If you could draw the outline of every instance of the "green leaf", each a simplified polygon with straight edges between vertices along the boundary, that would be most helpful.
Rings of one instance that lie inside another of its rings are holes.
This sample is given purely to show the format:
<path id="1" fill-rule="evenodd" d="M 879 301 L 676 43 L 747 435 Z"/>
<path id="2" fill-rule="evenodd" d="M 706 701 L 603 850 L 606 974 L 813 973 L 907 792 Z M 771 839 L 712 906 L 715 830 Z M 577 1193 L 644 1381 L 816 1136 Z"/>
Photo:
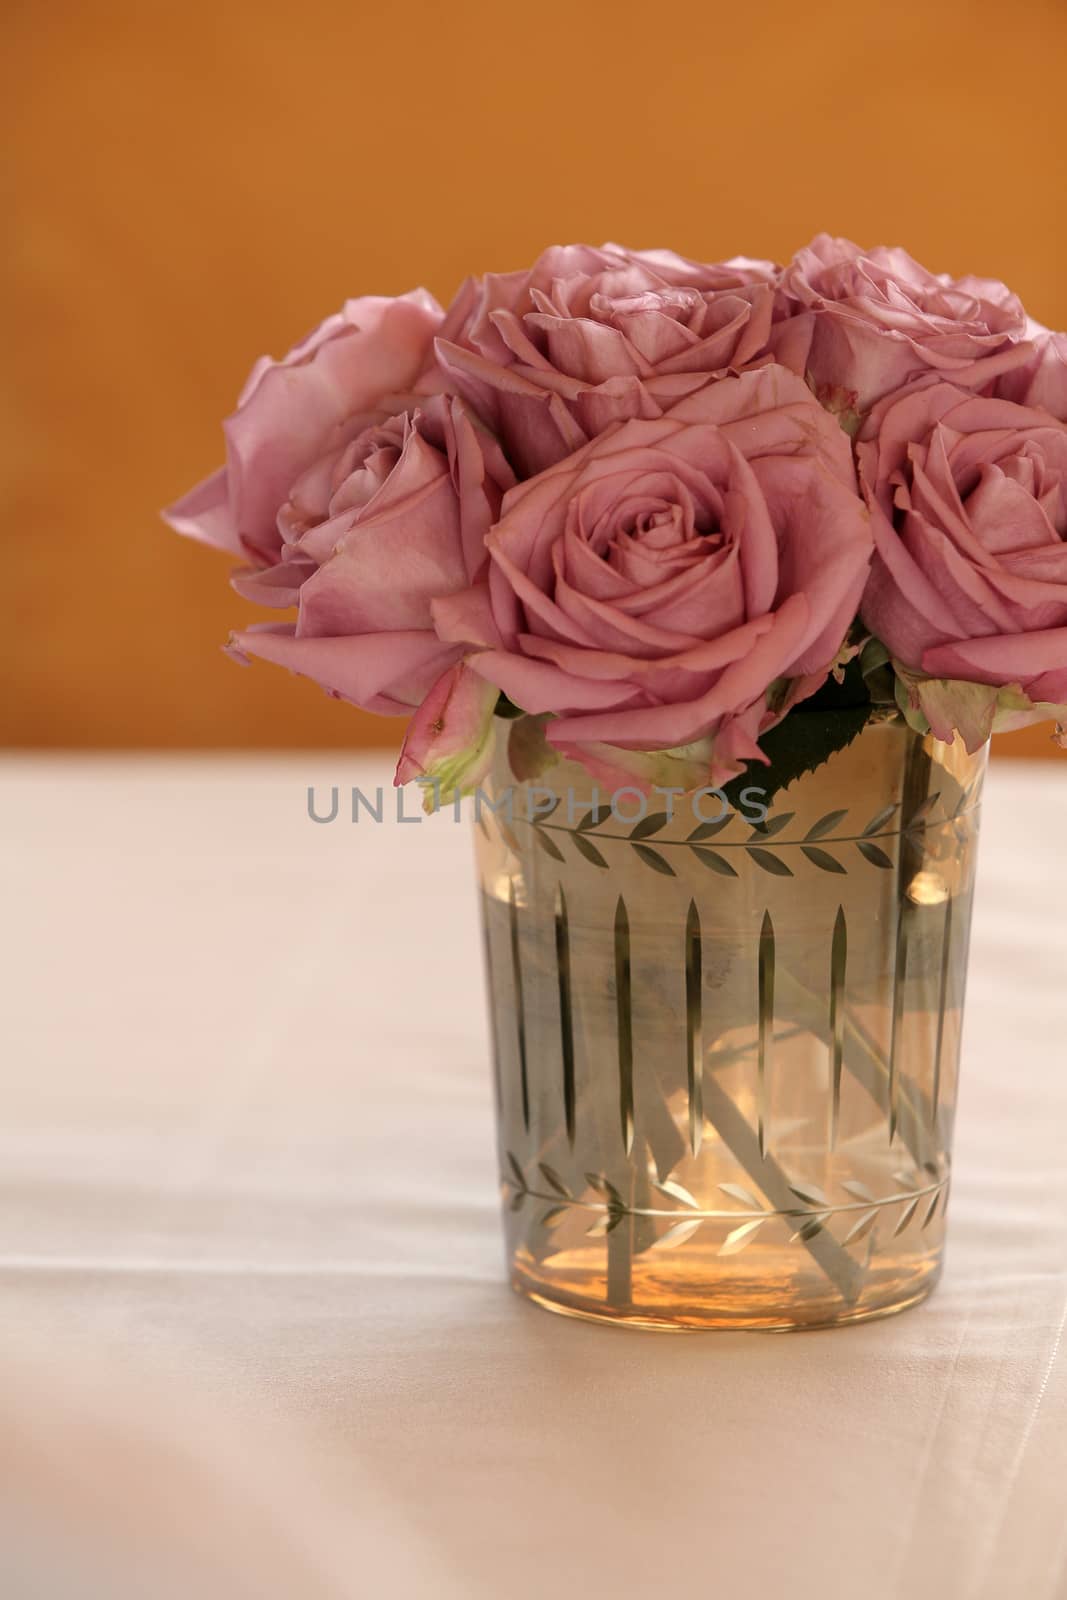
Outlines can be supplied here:
<path id="1" fill-rule="evenodd" d="M 766 872 L 778 876 L 794 876 L 788 865 L 770 851 L 753 846 L 747 846 L 747 852 L 751 859 Z"/>
<path id="2" fill-rule="evenodd" d="M 546 715 L 536 716 L 521 716 L 511 721 L 508 733 L 507 756 L 510 769 L 516 780 L 521 783 L 533 781 L 559 762 L 559 752 L 547 743 L 544 730 L 550 718 Z"/>
<path id="3" fill-rule="evenodd" d="M 608 864 L 604 857 L 590 839 L 585 838 L 582 834 L 575 832 L 572 836 L 573 843 L 583 857 L 596 867 L 606 869 Z"/>
<path id="4" fill-rule="evenodd" d="M 725 858 L 713 850 L 692 845 L 692 852 L 701 863 L 710 869 L 724 876 L 736 878 L 738 874 Z"/>
<path id="5" fill-rule="evenodd" d="M 824 871 L 840 874 L 847 874 L 847 869 L 839 860 L 824 850 L 814 846 L 802 846 L 802 853 L 812 864 Z"/>
<path id="6" fill-rule="evenodd" d="M 811 841 L 822 837 L 833 830 L 836 826 L 847 817 L 847 810 L 842 809 L 827 814 L 818 820 L 805 835 L 806 840 Z"/>
<path id="7" fill-rule="evenodd" d="M 768 767 L 751 762 L 746 771 L 725 786 L 724 792 L 732 805 L 739 806 L 741 792 L 748 787 L 758 787 L 765 791 L 761 799 L 766 805 L 783 789 L 800 777 L 818 769 L 834 754 L 850 745 L 866 725 L 870 712 L 869 703 L 825 709 L 809 709 L 806 702 L 804 707 L 794 708 L 776 727 L 760 737 L 760 745 L 769 760 Z"/>
<path id="8" fill-rule="evenodd" d="M 642 861 L 661 874 L 675 876 L 674 870 L 665 859 L 656 851 L 650 847 L 642 844 L 637 843 L 632 846 Z"/>
<path id="9" fill-rule="evenodd" d="M 892 706 L 896 705 L 896 680 L 888 650 L 880 641 L 872 637 L 868 639 L 859 656 L 860 669 L 872 703 L 877 705 Z"/>
<path id="10" fill-rule="evenodd" d="M 632 840 L 639 840 L 650 836 L 660 831 L 670 820 L 666 812 L 650 814 L 637 823 L 628 836 Z"/>
<path id="11" fill-rule="evenodd" d="M 857 848 L 867 861 L 874 865 L 884 869 L 893 869 L 893 861 L 879 846 L 862 840 L 857 842 Z"/>
<path id="12" fill-rule="evenodd" d="M 800 704 L 802 713 L 820 713 L 860 707 L 869 707 L 871 697 L 860 654 L 852 653 L 852 646 L 845 645 L 850 658 L 844 663 L 840 682 L 830 673 L 816 693 Z"/>

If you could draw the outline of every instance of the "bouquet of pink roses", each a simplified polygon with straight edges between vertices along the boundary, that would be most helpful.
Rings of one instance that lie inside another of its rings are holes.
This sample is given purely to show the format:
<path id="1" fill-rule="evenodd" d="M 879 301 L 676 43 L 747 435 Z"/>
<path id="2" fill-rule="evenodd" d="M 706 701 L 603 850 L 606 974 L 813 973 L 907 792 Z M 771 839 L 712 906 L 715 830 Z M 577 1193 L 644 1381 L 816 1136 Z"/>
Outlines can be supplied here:
<path id="1" fill-rule="evenodd" d="M 746 257 L 708 266 L 667 251 L 551 247 L 528 270 L 467 281 L 446 313 L 428 293 L 352 300 L 281 361 L 260 361 L 225 426 L 227 464 L 165 513 L 171 526 L 237 557 L 236 590 L 297 617 L 237 632 L 229 648 L 313 677 L 331 694 L 378 713 L 413 713 L 395 780 L 429 779 L 444 799 L 477 785 L 488 759 L 495 712 L 536 716 L 547 745 L 611 781 L 719 785 L 766 758 L 766 739 L 799 705 L 895 703 L 913 726 L 977 750 L 994 728 L 1067 718 L 1067 336 L 1041 328 L 1002 283 L 930 274 L 898 248 L 870 251 L 821 234 L 784 268 Z"/>

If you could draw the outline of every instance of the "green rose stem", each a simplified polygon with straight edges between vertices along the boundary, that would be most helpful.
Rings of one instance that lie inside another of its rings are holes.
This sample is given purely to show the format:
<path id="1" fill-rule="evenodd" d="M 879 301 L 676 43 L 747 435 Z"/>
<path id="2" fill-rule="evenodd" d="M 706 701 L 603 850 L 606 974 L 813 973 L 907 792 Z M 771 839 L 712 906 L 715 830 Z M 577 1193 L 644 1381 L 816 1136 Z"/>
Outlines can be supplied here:
<path id="1" fill-rule="evenodd" d="M 765 1197 L 773 1211 L 802 1216 L 808 1214 L 774 1156 L 760 1154 L 758 1135 L 730 1097 L 715 1080 L 715 1074 L 751 1054 L 748 1046 L 710 1052 L 705 1058 L 703 1110 L 705 1119 Z M 609 1297 L 614 1304 L 630 1304 L 633 1259 L 655 1242 L 654 1221 L 658 1210 L 651 1205 L 647 1146 L 637 1145 L 627 1166 L 623 1193 L 614 1182 L 612 1186 L 621 1203 L 618 1217 L 607 1236 Z M 891 1076 L 889 1062 L 861 1024 L 845 1013 L 845 1068 L 881 1109 L 887 1107 Z M 801 1241 L 848 1304 L 854 1302 L 862 1283 L 863 1271 L 817 1219 L 818 1207 L 810 1207 L 812 1230 L 801 1229 Z M 897 1133 L 918 1167 L 928 1167 L 932 1164 L 931 1113 L 927 1097 L 909 1080 L 898 1084 Z M 775 982 L 780 996 L 797 1022 L 795 1027 L 775 1033 L 776 1045 L 800 1033 L 819 1033 L 825 1024 L 823 1000 L 780 969 Z M 562 1126 L 540 1145 L 536 1159 L 539 1164 L 561 1156 L 567 1145 Z"/>
<path id="2" fill-rule="evenodd" d="M 643 1253 L 655 1240 L 655 1223 L 652 1215 L 652 1199 L 648 1174 L 649 1162 L 647 1148 L 641 1141 L 635 1141 L 625 1199 L 627 1211 L 607 1235 L 607 1298 L 614 1305 L 628 1305 L 632 1303 L 632 1264 L 634 1256 Z"/>
<path id="3" fill-rule="evenodd" d="M 750 1056 L 747 1046 L 709 1053 L 707 1057 L 703 1107 L 705 1120 L 767 1199 L 772 1210 L 796 1217 L 802 1242 L 848 1304 L 856 1300 L 864 1275 L 851 1256 L 815 1218 L 819 1215 L 817 1208 L 806 1206 L 791 1186 L 787 1175 L 771 1155 L 760 1155 L 758 1136 L 729 1095 L 714 1080 L 714 1073 Z M 605 1202 L 616 1215 L 607 1237 L 609 1301 L 620 1306 L 632 1303 L 632 1260 L 656 1242 L 655 1221 L 662 1211 L 651 1204 L 648 1146 L 638 1140 L 627 1164 L 621 1187 L 611 1178 L 612 1199 Z M 562 1124 L 540 1146 L 534 1159 L 538 1167 L 564 1158 L 568 1143 Z M 879 1066 L 876 1062 L 872 1070 L 856 1074 L 877 1095 Z M 808 1030 L 806 1025 L 776 1033 L 776 1044 Z M 799 985 L 794 986 L 805 1002 L 815 1006 L 815 998 Z M 685 1221 L 686 1211 L 671 1213 L 672 1220 Z M 739 1221 L 750 1220 L 747 1213 L 740 1212 Z M 810 1233 L 803 1219 L 812 1225 Z"/>
<path id="4" fill-rule="evenodd" d="M 707 1052 L 704 1057 L 703 1118 L 763 1194 L 772 1212 L 797 1216 L 799 1239 L 849 1304 L 857 1297 L 864 1272 L 824 1225 L 818 1206 L 805 1205 L 773 1156 L 761 1154 L 759 1136 L 715 1078 L 717 1072 L 751 1056 L 751 1045 Z M 686 1143 L 662 1094 L 655 1103 L 663 1111 L 655 1126 L 640 1135 L 625 1162 L 608 1161 L 596 1184 L 611 1221 L 606 1237 L 609 1300 L 614 1304 L 632 1303 L 632 1261 L 657 1241 L 656 1224 L 664 1209 L 652 1205 L 650 1170 L 653 1152 L 658 1176 L 665 1178 L 685 1153 Z M 859 1020 L 845 1012 L 843 1067 L 882 1111 L 895 1104 L 897 1134 L 917 1165 L 931 1170 L 934 1152 L 931 1109 L 928 1099 L 909 1078 L 893 1083 L 891 1064 Z M 775 981 L 783 1017 L 791 1017 L 793 1025 L 774 1030 L 775 1047 L 801 1032 L 828 1039 L 826 995 L 813 992 L 780 966 Z M 617 1084 L 613 1073 L 595 1075 L 590 1112 L 601 1127 L 603 1143 L 617 1123 Z M 557 1167 L 567 1168 L 570 1141 L 561 1122 L 538 1148 L 534 1160 L 552 1189 Z M 551 1227 L 546 1224 L 534 1249 L 537 1255 L 554 1253 Z M 562 1189 L 559 1195 L 573 1205 L 578 1195 Z M 533 1188 L 530 1197 L 552 1200 Z M 685 1212 L 670 1214 L 684 1221 Z"/>
<path id="5" fill-rule="evenodd" d="M 802 1208 L 786 1174 L 770 1154 L 761 1154 L 759 1137 L 731 1098 L 712 1075 L 704 1081 L 704 1111 L 706 1117 L 740 1164 L 762 1191 L 775 1211 L 796 1213 Z M 825 1227 L 812 1218 L 809 1224 L 798 1223 L 801 1241 L 847 1303 L 852 1304 L 859 1294 L 864 1278 L 863 1270 Z"/>
<path id="6" fill-rule="evenodd" d="M 889 1062 L 862 1024 L 846 1010 L 844 1020 L 845 1043 L 843 1067 L 866 1091 L 882 1111 L 888 1109 L 892 1074 Z M 920 1088 L 910 1081 L 897 1082 L 897 1133 L 918 1167 L 929 1166 L 933 1157 L 931 1104 Z M 818 1034 L 825 1029 L 826 999 L 812 993 L 781 968 L 776 976 L 776 991 L 798 1020 L 802 1030 Z"/>

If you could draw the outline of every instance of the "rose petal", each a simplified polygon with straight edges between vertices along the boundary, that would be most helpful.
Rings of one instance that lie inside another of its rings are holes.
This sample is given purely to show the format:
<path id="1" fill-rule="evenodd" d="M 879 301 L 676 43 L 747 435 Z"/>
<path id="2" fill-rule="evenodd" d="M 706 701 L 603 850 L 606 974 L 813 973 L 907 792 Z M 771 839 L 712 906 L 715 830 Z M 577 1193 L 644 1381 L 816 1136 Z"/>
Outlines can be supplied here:
<path id="1" fill-rule="evenodd" d="M 460 655 L 458 647 L 443 644 L 431 633 L 423 631 L 400 631 L 341 638 L 334 637 L 296 638 L 294 626 L 270 625 L 241 630 L 231 635 L 232 646 L 244 654 L 260 658 L 314 679 L 330 692 L 369 710 L 379 710 L 384 697 L 392 710 L 417 706 L 436 680 Z"/>
<path id="2" fill-rule="evenodd" d="M 709 692 L 688 703 L 612 711 L 612 715 L 564 715 L 547 730 L 552 744 L 589 742 L 621 743 L 634 748 L 665 748 L 686 744 L 710 734 L 721 719 L 761 698 L 769 684 L 780 675 L 803 639 L 809 620 L 809 607 L 804 595 L 790 595 L 774 618 L 773 625 L 743 657 L 727 666 Z"/>
<path id="3" fill-rule="evenodd" d="M 234 523 L 246 545 L 269 561 L 279 545 L 275 519 L 294 482 L 315 459 L 343 443 L 352 418 L 376 407 L 384 393 L 406 390 L 418 377 L 441 314 L 422 292 L 397 298 L 369 297 L 346 304 L 342 322 L 321 342 L 307 350 L 299 347 L 284 361 L 263 366 L 242 405 L 224 424 L 227 447 L 229 496 Z"/>
<path id="4" fill-rule="evenodd" d="M 925 651 L 922 660 L 923 671 L 931 676 L 963 679 L 996 685 L 1019 683 L 1025 688 L 1035 680 L 1067 670 L 1067 627 L 1004 637 L 991 637 L 941 644 Z M 1051 697 L 1039 691 L 1039 698 Z"/>
<path id="5" fill-rule="evenodd" d="M 493 715 L 498 699 L 496 688 L 460 662 L 443 674 L 427 694 L 408 727 L 393 782 L 398 786 L 420 777 L 435 785 L 434 797 L 443 803 L 474 788 L 488 769 L 491 760 Z"/>
<path id="6" fill-rule="evenodd" d="M 237 555 L 245 554 L 231 515 L 228 496 L 226 470 L 222 468 L 212 474 L 162 513 L 163 519 L 174 531 Z"/>
<path id="7" fill-rule="evenodd" d="M 503 642 L 494 616 L 488 583 L 484 582 L 452 595 L 440 597 L 432 601 L 430 609 L 437 636 L 445 643 L 459 643 L 493 649 L 500 648 Z"/>
<path id="8" fill-rule="evenodd" d="M 638 699 L 638 694 L 630 685 L 616 681 L 601 683 L 572 676 L 548 663 L 500 651 L 485 651 L 469 656 L 471 668 L 502 690 L 513 703 L 529 713 L 599 710 L 629 705 Z"/>
<path id="9" fill-rule="evenodd" d="M 317 570 L 315 561 L 295 559 L 267 569 L 240 569 L 231 574 L 231 585 L 240 596 L 255 603 L 275 607 L 288 607 L 298 604 L 302 585 Z"/>

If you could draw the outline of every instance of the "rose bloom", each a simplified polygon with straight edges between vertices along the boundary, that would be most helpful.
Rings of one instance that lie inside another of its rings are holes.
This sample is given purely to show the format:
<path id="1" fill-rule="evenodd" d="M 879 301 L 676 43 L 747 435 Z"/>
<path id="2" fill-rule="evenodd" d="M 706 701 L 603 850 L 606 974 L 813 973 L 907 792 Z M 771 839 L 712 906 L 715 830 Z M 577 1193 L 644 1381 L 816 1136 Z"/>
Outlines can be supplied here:
<path id="1" fill-rule="evenodd" d="M 998 374 L 1027 360 L 1027 317 L 1018 299 L 1000 282 L 969 276 L 958 279 L 930 273 L 901 249 L 881 247 L 866 252 L 850 241 L 821 234 L 795 256 L 782 275 L 777 290 L 781 305 L 804 323 L 810 340 L 805 371 L 818 396 L 852 428 L 875 402 L 931 369 L 970 389 L 989 385 Z"/>
<path id="2" fill-rule="evenodd" d="M 1053 332 L 1032 321 L 1029 325 L 1029 335 L 1033 342 L 1033 351 L 1026 363 L 1012 370 L 997 380 L 994 391 L 998 396 L 1028 406 L 1046 409 L 1061 421 L 1067 422 L 1067 332 Z"/>
<path id="3" fill-rule="evenodd" d="M 375 713 L 400 714 L 420 706 L 441 675 L 462 657 L 460 647 L 442 642 L 433 628 L 431 602 L 464 590 L 483 576 L 487 565 L 485 539 L 512 476 L 495 443 L 454 396 L 430 396 L 418 408 L 367 428 L 339 453 L 326 456 L 298 479 L 282 512 L 283 522 L 292 530 L 286 562 L 259 574 L 238 574 L 234 584 L 244 596 L 267 604 L 299 607 L 295 623 L 258 625 L 233 635 L 232 646 L 240 655 L 255 655 L 311 677 L 334 694 Z"/>
<path id="4" fill-rule="evenodd" d="M 236 414 L 225 424 L 228 464 L 165 514 L 172 526 L 255 562 L 234 575 L 235 588 L 248 598 L 276 607 L 298 607 L 296 621 L 252 626 L 232 636 L 231 647 L 240 659 L 257 656 L 314 678 L 331 693 L 379 714 L 401 714 L 424 706 L 410 733 L 428 770 L 453 751 L 443 735 L 442 707 L 448 705 L 453 730 L 459 712 L 488 716 L 496 694 L 461 668 L 462 647 L 441 641 L 432 625 L 431 602 L 477 583 L 487 568 L 485 538 L 513 476 L 495 441 L 458 398 L 440 393 L 411 397 L 412 386 L 441 387 L 432 365 L 432 339 L 442 312 L 422 291 L 400 299 L 353 301 L 280 363 L 260 363 L 247 384 Z"/>
<path id="5" fill-rule="evenodd" d="M 437 349 L 454 385 L 474 404 L 499 436 L 520 476 L 529 476 L 569 455 L 614 422 L 634 417 L 657 418 L 682 397 L 727 371 L 774 359 L 799 371 L 805 347 L 803 332 L 775 322 L 774 282 L 777 270 L 771 263 L 740 258 L 714 265 L 695 263 L 666 250 L 635 252 L 610 244 L 600 249 L 577 245 L 546 249 L 531 269 L 467 281 L 449 311 Z"/>
<path id="6" fill-rule="evenodd" d="M 555 714 L 545 729 L 550 742 L 598 774 L 652 782 L 677 774 L 684 788 L 723 780 L 760 755 L 757 736 L 824 681 L 856 612 L 872 552 L 868 514 L 858 493 L 848 439 L 798 376 L 773 365 L 702 388 L 661 418 L 621 423 L 539 477 L 510 491 L 489 541 L 492 563 L 489 586 L 433 605 L 441 637 L 482 643 L 470 666 L 527 712 Z"/>
<path id="7" fill-rule="evenodd" d="M 273 564 L 286 556 L 287 534 L 279 515 L 297 478 L 323 456 L 338 451 L 372 422 L 383 421 L 402 406 L 415 388 L 442 388 L 440 379 L 433 383 L 432 341 L 444 318 L 440 306 L 425 290 L 397 298 L 365 297 L 347 302 L 341 312 L 329 318 L 278 362 L 264 357 L 254 367 L 241 394 L 236 412 L 223 424 L 227 464 L 163 513 L 175 530 L 227 550 L 259 567 Z"/>
<path id="8" fill-rule="evenodd" d="M 939 737 L 949 739 L 957 727 L 971 750 L 978 747 L 990 733 L 998 701 L 1015 714 L 1003 727 L 1056 714 L 1067 702 L 1067 426 L 1045 411 L 996 398 L 977 397 L 935 378 L 884 402 L 871 413 L 857 448 L 861 482 L 870 502 L 877 554 L 861 609 L 864 622 L 905 669 L 937 681 L 910 684 L 914 699 Z"/>

